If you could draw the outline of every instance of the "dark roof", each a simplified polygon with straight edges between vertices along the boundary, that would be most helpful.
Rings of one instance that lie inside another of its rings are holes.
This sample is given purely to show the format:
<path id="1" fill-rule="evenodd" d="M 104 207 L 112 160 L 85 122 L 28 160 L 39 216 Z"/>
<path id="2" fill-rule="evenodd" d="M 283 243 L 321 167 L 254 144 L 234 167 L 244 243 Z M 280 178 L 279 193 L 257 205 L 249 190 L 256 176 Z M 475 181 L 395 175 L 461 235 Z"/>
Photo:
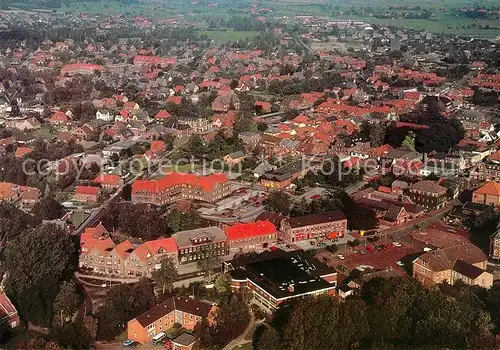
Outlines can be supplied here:
<path id="1" fill-rule="evenodd" d="M 295 228 L 300 227 L 325 223 L 335 221 L 345 220 L 346 218 L 344 214 L 340 211 L 332 211 L 326 213 L 320 214 L 316 214 L 298 217 L 292 218 L 288 220 L 291 228 Z"/>
<path id="2" fill-rule="evenodd" d="M 401 212 L 404 208 L 401 206 L 391 205 L 391 206 L 387 212 L 384 217 L 387 220 L 392 221 L 396 221 L 399 216 Z"/>
<path id="3" fill-rule="evenodd" d="M 176 296 L 177 297 L 170 297 L 158 305 L 136 317 L 136 320 L 144 327 L 145 327 L 171 312 L 177 310 L 202 317 L 207 317 L 213 305 L 207 303 L 188 298 Z"/>
<path id="4" fill-rule="evenodd" d="M 319 276 L 336 273 L 334 269 L 324 264 L 315 258 L 307 256 L 303 253 L 298 253 L 294 252 L 294 254 L 284 254 L 273 259 L 255 262 L 244 266 L 231 272 L 232 279 L 248 279 L 274 297 L 278 299 L 295 296 L 327 288 L 332 288 L 335 286 L 329 283 Z M 293 289 L 288 288 L 293 285 Z"/>
<path id="5" fill-rule="evenodd" d="M 255 221 L 266 221 L 266 220 L 278 227 L 280 225 L 281 221 L 284 217 L 284 216 L 278 213 L 274 212 L 272 212 L 264 211 L 256 217 Z"/>
<path id="6" fill-rule="evenodd" d="M 269 172 L 267 172 L 260 177 L 262 177 L 266 179 L 273 180 L 282 181 L 289 178 L 294 174 L 299 172 L 303 170 L 303 163 L 301 160 L 294 162 L 285 165 L 273 171 Z"/>
<path id="7" fill-rule="evenodd" d="M 472 279 L 475 279 L 481 275 L 481 274 L 485 271 L 475 266 L 464 261 L 459 259 L 455 263 L 453 267 L 453 270 L 461 274 L 462 275 Z"/>
<path id="8" fill-rule="evenodd" d="M 184 333 L 172 340 L 173 343 L 185 346 L 188 346 L 194 343 L 198 338 L 188 333 Z"/>

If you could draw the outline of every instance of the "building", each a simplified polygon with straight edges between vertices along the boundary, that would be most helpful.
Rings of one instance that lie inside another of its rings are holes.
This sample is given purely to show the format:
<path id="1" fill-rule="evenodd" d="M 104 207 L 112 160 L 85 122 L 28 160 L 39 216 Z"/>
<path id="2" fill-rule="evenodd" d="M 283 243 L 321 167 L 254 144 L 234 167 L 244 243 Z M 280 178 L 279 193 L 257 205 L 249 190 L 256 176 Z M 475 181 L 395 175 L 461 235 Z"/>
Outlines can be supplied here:
<path id="1" fill-rule="evenodd" d="M 229 249 L 230 253 L 246 253 L 268 248 L 276 244 L 277 240 L 277 230 L 275 225 L 268 221 L 257 221 L 252 223 L 238 223 L 232 226 L 227 227 L 225 231 L 228 241 Z"/>
<path id="2" fill-rule="evenodd" d="M 281 220 L 281 234 L 280 238 L 285 242 L 290 243 L 306 240 L 316 239 L 314 240 L 333 239 L 344 236 L 347 230 L 347 220 L 344 214 L 340 211 L 332 211 L 327 213 L 310 215 Z"/>
<path id="3" fill-rule="evenodd" d="M 0 294 L 0 318 L 3 322 L 4 319 L 9 326 L 9 327 L 14 328 L 20 325 L 20 318 L 18 314 L 17 310 L 6 294 L 5 292 Z"/>
<path id="4" fill-rule="evenodd" d="M 110 174 L 100 173 L 94 180 L 94 182 L 99 183 L 103 189 L 115 189 L 123 185 L 123 181 L 121 177 L 118 175 L 114 174 Z"/>
<path id="5" fill-rule="evenodd" d="M 234 166 L 242 162 L 245 158 L 245 154 L 241 151 L 237 151 L 237 152 L 230 153 L 223 157 L 224 162 L 230 166 Z"/>
<path id="6" fill-rule="evenodd" d="M 409 196 L 412 201 L 419 206 L 429 210 L 437 210 L 443 208 L 447 199 L 446 194 L 447 189 L 444 187 L 437 184 L 436 182 L 428 180 L 424 180 L 413 184 L 408 188 Z"/>
<path id="7" fill-rule="evenodd" d="M 82 235 L 79 262 L 79 268 L 84 272 L 95 273 L 108 276 L 116 276 L 122 278 L 131 278 L 150 277 L 153 271 L 160 268 L 160 262 L 166 256 L 170 256 L 177 264 L 178 258 L 178 251 L 176 242 L 174 238 L 162 238 L 144 243 L 139 245 L 134 245 L 130 241 L 126 240 L 117 245 L 109 238 L 104 237 L 108 231 L 99 229 L 99 226 L 93 230 L 86 232 Z"/>
<path id="8" fill-rule="evenodd" d="M 92 202 L 96 202 L 99 200 L 100 196 L 101 190 L 99 187 L 89 186 L 76 186 L 75 191 L 75 197 L 74 195 L 75 200 L 79 201 Z"/>
<path id="9" fill-rule="evenodd" d="M 487 256 L 477 247 L 469 242 L 429 251 L 420 256 L 413 261 L 413 277 L 425 285 L 429 286 L 438 283 L 447 283 L 452 284 L 459 280 L 471 285 L 477 285 L 486 288 L 490 288 L 493 284 L 493 275 L 486 271 L 487 265 Z"/>
<path id="10" fill-rule="evenodd" d="M 222 174 L 214 174 L 203 176 L 192 174 L 172 173 L 155 180 L 136 180 L 132 186 L 132 201 L 136 203 L 149 203 L 157 205 L 163 205 L 171 203 L 179 199 L 187 199 L 213 203 L 229 195 L 231 191 L 230 183 L 226 175 Z"/>
<path id="11" fill-rule="evenodd" d="M 490 249 L 489 254 L 491 258 L 496 259 L 500 259 L 500 220 L 497 224 L 497 228 L 495 233 L 490 237 Z"/>
<path id="12" fill-rule="evenodd" d="M 300 160 L 295 162 L 285 165 L 273 171 L 264 173 L 260 178 L 260 183 L 264 186 L 271 189 L 284 189 L 290 186 L 294 180 L 299 179 L 305 176 L 308 172 L 308 168 L 304 166 L 302 160 Z"/>
<path id="13" fill-rule="evenodd" d="M 229 254 L 227 238 L 223 230 L 216 226 L 212 226 L 210 227 L 201 228 L 190 230 L 177 232 L 172 236 L 176 241 L 178 248 L 178 256 L 181 264 L 193 262 L 207 258 L 216 258 Z"/>
<path id="14" fill-rule="evenodd" d="M 289 300 L 310 295 L 329 294 L 334 296 L 337 284 L 337 274 L 335 270 L 312 257 L 307 256 L 302 253 L 290 252 L 277 251 L 270 252 L 259 261 L 250 261 L 239 266 L 231 272 L 233 289 L 252 292 L 254 302 L 263 309 L 270 312 L 275 310 L 281 305 Z"/>
<path id="15" fill-rule="evenodd" d="M 95 71 L 102 71 L 103 67 L 99 65 L 95 64 L 81 63 L 77 63 L 73 64 L 68 64 L 63 67 L 62 67 L 60 72 L 61 76 L 70 76 L 78 74 L 89 75 L 93 75 Z"/>
<path id="16" fill-rule="evenodd" d="M 194 348 L 198 348 L 199 340 L 200 339 L 191 334 L 187 333 L 183 333 L 171 341 L 172 346 L 172 350 L 190 350 Z"/>
<path id="17" fill-rule="evenodd" d="M 211 124 L 207 118 L 199 117 L 183 117 L 178 119 L 178 124 L 181 125 L 189 126 L 192 133 L 205 133 L 211 130 L 212 129 L 212 125 Z"/>
<path id="18" fill-rule="evenodd" d="M 481 187 L 475 190 L 473 193 L 472 203 L 496 206 L 496 207 L 500 206 L 500 183 L 494 181 L 490 181 Z"/>
<path id="19" fill-rule="evenodd" d="M 136 341 L 142 344 L 149 343 L 154 336 L 173 327 L 174 324 L 178 324 L 187 329 L 193 330 L 197 323 L 205 318 L 211 323 L 217 306 L 211 304 L 184 297 L 175 296 L 167 298 L 165 301 L 133 319 L 127 322 L 127 329 L 128 339 Z"/>

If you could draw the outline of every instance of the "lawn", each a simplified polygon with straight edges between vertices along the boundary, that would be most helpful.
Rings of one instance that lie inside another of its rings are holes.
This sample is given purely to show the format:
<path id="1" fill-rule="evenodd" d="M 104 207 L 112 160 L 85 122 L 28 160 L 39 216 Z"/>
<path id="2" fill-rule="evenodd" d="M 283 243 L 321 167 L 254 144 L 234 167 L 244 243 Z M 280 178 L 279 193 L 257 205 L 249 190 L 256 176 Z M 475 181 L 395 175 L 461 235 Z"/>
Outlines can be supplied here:
<path id="1" fill-rule="evenodd" d="M 248 342 L 250 343 L 247 343 L 234 347 L 233 350 L 253 350 L 252 342 Z"/>
<path id="2" fill-rule="evenodd" d="M 197 31 L 201 36 L 202 34 L 206 35 L 210 38 L 215 40 L 221 43 L 226 43 L 231 41 L 235 41 L 255 37 L 261 34 L 257 31 L 236 31 L 228 29 L 229 30 L 215 30 Z"/>

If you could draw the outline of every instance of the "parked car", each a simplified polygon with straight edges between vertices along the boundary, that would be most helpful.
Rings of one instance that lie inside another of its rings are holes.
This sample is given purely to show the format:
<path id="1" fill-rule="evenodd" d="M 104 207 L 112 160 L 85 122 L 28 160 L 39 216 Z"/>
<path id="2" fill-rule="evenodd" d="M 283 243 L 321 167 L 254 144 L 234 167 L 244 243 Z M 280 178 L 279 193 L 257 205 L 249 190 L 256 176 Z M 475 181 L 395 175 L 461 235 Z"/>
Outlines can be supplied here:
<path id="1" fill-rule="evenodd" d="M 133 340 L 128 339 L 126 340 L 122 343 L 123 346 L 128 347 L 134 347 L 136 346 L 136 342 Z"/>
<path id="2" fill-rule="evenodd" d="M 403 267 L 404 265 L 404 263 L 400 261 L 398 261 L 395 263 L 399 266 Z"/>
<path id="3" fill-rule="evenodd" d="M 393 244 L 392 242 L 393 246 L 398 247 L 402 247 L 402 244 L 398 242 L 393 242 Z"/>
<path id="4" fill-rule="evenodd" d="M 341 254 L 337 255 L 337 259 L 338 258 L 341 260 L 345 260 L 345 257 Z"/>
<path id="5" fill-rule="evenodd" d="M 321 195 L 320 194 L 316 194 L 316 195 L 311 196 L 311 199 L 316 200 L 317 199 L 321 199 Z"/>

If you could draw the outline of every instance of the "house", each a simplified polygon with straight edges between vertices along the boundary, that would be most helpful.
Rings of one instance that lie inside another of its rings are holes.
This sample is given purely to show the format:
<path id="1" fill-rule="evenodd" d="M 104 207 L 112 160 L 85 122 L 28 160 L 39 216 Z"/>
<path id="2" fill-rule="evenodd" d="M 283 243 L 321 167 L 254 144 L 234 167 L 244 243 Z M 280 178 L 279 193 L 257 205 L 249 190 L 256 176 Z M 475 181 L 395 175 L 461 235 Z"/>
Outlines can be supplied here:
<path id="1" fill-rule="evenodd" d="M 39 201 L 41 197 L 41 191 L 37 188 L 25 186 L 18 186 L 18 190 L 20 194 L 21 203 L 23 204 L 27 204 L 32 205 Z"/>
<path id="2" fill-rule="evenodd" d="M 90 271 L 101 275 L 110 276 L 115 276 L 126 279 L 138 279 L 142 277 L 151 277 L 153 271 L 160 268 L 161 260 L 166 256 L 171 257 L 176 264 L 178 261 L 178 251 L 176 242 L 174 238 L 161 238 L 154 240 L 145 242 L 139 245 L 133 245 L 130 241 L 126 240 L 116 245 L 108 236 L 108 232 L 101 224 L 93 228 L 87 228 L 81 238 L 81 246 L 79 258 L 79 267 L 83 272 Z"/>
<path id="3" fill-rule="evenodd" d="M 207 319 L 210 324 L 213 320 L 213 317 L 216 310 L 216 306 L 208 303 L 189 298 L 175 296 L 173 297 L 168 297 L 165 301 L 131 320 L 127 324 L 127 329 L 128 339 L 144 344 L 151 342 L 152 338 L 156 335 L 173 327 L 174 324 L 179 324 L 184 328 L 191 330 L 203 319 Z M 187 343 L 191 344 L 191 342 L 176 338 L 175 340 L 182 344 Z"/>
<path id="4" fill-rule="evenodd" d="M 284 189 L 290 186 L 295 179 L 299 179 L 304 177 L 310 169 L 304 167 L 303 161 L 299 160 L 292 163 L 287 164 L 273 171 L 264 173 L 259 180 L 261 184 L 267 188 L 274 189 Z"/>
<path id="5" fill-rule="evenodd" d="M 199 338 L 198 338 L 191 334 L 186 332 L 171 340 L 171 342 L 173 350 L 190 350 L 194 348 L 198 348 L 199 344 Z"/>
<path id="6" fill-rule="evenodd" d="M 22 158 L 26 155 L 32 152 L 33 150 L 32 148 L 28 147 L 18 147 L 16 150 L 15 154 L 16 158 Z"/>
<path id="7" fill-rule="evenodd" d="M 242 132 L 238 134 L 238 138 L 242 141 L 244 145 L 246 150 L 251 151 L 256 147 L 259 142 L 261 136 L 260 133 L 254 132 L 249 132 Z"/>
<path id="8" fill-rule="evenodd" d="M 473 192 L 473 196 L 472 201 L 473 203 L 489 205 L 493 206 L 498 207 L 500 206 L 500 183 L 494 181 L 490 181 L 484 185 L 474 191 Z"/>
<path id="9" fill-rule="evenodd" d="M 110 174 L 100 173 L 93 181 L 100 184 L 103 189 L 114 189 L 118 188 L 123 185 L 123 181 L 119 175 L 114 174 Z"/>
<path id="10" fill-rule="evenodd" d="M 74 199 L 78 201 L 91 202 L 98 202 L 98 201 L 100 197 L 101 190 L 99 187 L 89 186 L 76 186 Z"/>
<path id="11" fill-rule="evenodd" d="M 173 235 L 178 247 L 178 256 L 181 264 L 194 262 L 201 260 L 207 256 L 216 257 L 221 257 L 228 254 L 228 244 L 226 235 L 222 229 L 216 226 L 209 227 L 177 232 Z"/>
<path id="12" fill-rule="evenodd" d="M 70 76 L 78 74 L 87 75 L 93 75 L 95 71 L 102 71 L 103 67 L 99 65 L 95 64 L 81 63 L 76 63 L 74 64 L 68 64 L 61 68 L 60 73 L 61 76 Z"/>
<path id="13" fill-rule="evenodd" d="M 102 109 L 98 109 L 96 112 L 96 119 L 98 120 L 102 120 L 106 122 L 111 122 L 114 118 L 114 114 L 113 114 L 108 110 Z"/>
<path id="14" fill-rule="evenodd" d="M 201 117 L 182 117 L 177 120 L 177 121 L 180 126 L 189 126 L 190 130 L 194 133 L 205 133 L 210 130 L 211 130 L 211 124 L 207 118 Z"/>
<path id="15" fill-rule="evenodd" d="M 240 101 L 238 97 L 233 93 L 229 93 L 231 94 L 222 95 L 215 98 L 211 105 L 212 109 L 213 110 L 219 112 L 226 112 L 230 110 L 230 109 L 237 110 L 237 112 L 240 108 Z"/>
<path id="16" fill-rule="evenodd" d="M 344 236 L 347 231 L 347 220 L 344 214 L 340 211 L 333 211 L 325 213 L 309 215 L 282 220 L 280 230 L 281 231 L 280 238 L 283 242 L 292 243 L 310 239 L 320 240 L 333 239 Z"/>
<path id="17" fill-rule="evenodd" d="M 3 201 L 13 201 L 17 199 L 18 197 L 17 185 L 10 183 L 4 182 L 0 182 L 0 200 Z"/>
<path id="18" fill-rule="evenodd" d="M 71 120 L 71 118 L 67 114 L 60 111 L 56 111 L 58 112 L 53 113 L 49 119 L 49 123 L 59 126 L 61 125 L 68 124 Z"/>
<path id="19" fill-rule="evenodd" d="M 490 238 L 490 245 L 489 254 L 492 259 L 496 259 L 496 260 L 500 259 L 500 220 L 497 224 L 497 228 L 495 232 Z"/>
<path id="20" fill-rule="evenodd" d="M 446 194 L 447 189 L 443 186 L 439 185 L 434 181 L 428 180 L 423 180 L 409 186 L 408 190 L 409 196 L 414 203 L 426 209 L 431 210 L 438 210 L 444 207 L 445 203 L 447 199 Z"/>
<path id="21" fill-rule="evenodd" d="M 303 253 L 291 252 L 285 252 L 278 250 L 274 252 L 264 252 L 258 260 L 254 259 L 249 261 L 243 260 L 240 265 L 235 259 L 227 265 L 235 269 L 230 272 L 232 281 L 231 285 L 232 289 L 250 293 L 253 297 L 253 302 L 267 312 L 273 312 L 281 306 L 292 300 L 308 296 L 321 294 L 334 295 L 337 285 L 337 271 L 311 256 Z"/>
<path id="22" fill-rule="evenodd" d="M 462 280 L 465 284 L 476 285 L 485 288 L 490 288 L 493 284 L 493 275 L 486 271 L 487 265 L 487 256 L 483 253 L 481 249 L 470 243 L 465 243 L 429 251 L 420 256 L 413 261 L 413 277 L 425 285 L 431 285 L 445 282 L 453 285 L 457 280 Z"/>
<path id="23" fill-rule="evenodd" d="M 17 310 L 14 305 L 8 297 L 5 292 L 0 294 L 0 320 L 5 321 L 10 328 L 14 328 L 20 325 L 20 318 L 18 314 Z"/>
<path id="24" fill-rule="evenodd" d="M 163 120 L 167 119 L 171 117 L 171 115 L 168 111 L 164 110 L 160 110 L 155 116 L 156 119 L 159 120 Z"/>
<path id="25" fill-rule="evenodd" d="M 257 110 L 263 113 L 267 113 L 271 112 L 271 104 L 270 102 L 262 101 L 256 101 L 255 104 L 256 110 Z"/>
<path id="26" fill-rule="evenodd" d="M 253 252 L 257 250 L 266 249 L 276 244 L 277 240 L 277 230 L 275 225 L 268 221 L 257 221 L 252 223 L 239 223 L 226 227 L 225 231 L 228 241 L 230 253 L 246 253 Z"/>
<path id="27" fill-rule="evenodd" d="M 139 203 L 149 203 L 157 205 L 164 205 L 174 202 L 179 199 L 197 200 L 206 202 L 213 203 L 229 195 L 231 191 L 230 183 L 226 175 L 222 174 L 213 174 L 204 176 L 200 176 L 193 174 L 183 174 L 174 172 L 155 180 L 136 180 L 132 185 L 132 202 Z"/>
<path id="28" fill-rule="evenodd" d="M 253 174 L 255 178 L 259 178 L 263 175 L 268 172 L 273 171 L 277 169 L 277 166 L 272 165 L 264 161 L 263 161 L 255 167 L 252 171 Z"/>
<path id="29" fill-rule="evenodd" d="M 223 157 L 224 162 L 229 165 L 232 166 L 236 165 L 242 162 L 245 158 L 245 154 L 241 151 L 237 151 L 229 154 Z"/>
<path id="30" fill-rule="evenodd" d="M 5 122 L 5 126 L 11 128 L 11 129 L 15 129 L 23 131 L 39 129 L 41 128 L 41 123 L 36 118 L 32 117 L 30 118 L 16 119 L 6 120 Z"/>

